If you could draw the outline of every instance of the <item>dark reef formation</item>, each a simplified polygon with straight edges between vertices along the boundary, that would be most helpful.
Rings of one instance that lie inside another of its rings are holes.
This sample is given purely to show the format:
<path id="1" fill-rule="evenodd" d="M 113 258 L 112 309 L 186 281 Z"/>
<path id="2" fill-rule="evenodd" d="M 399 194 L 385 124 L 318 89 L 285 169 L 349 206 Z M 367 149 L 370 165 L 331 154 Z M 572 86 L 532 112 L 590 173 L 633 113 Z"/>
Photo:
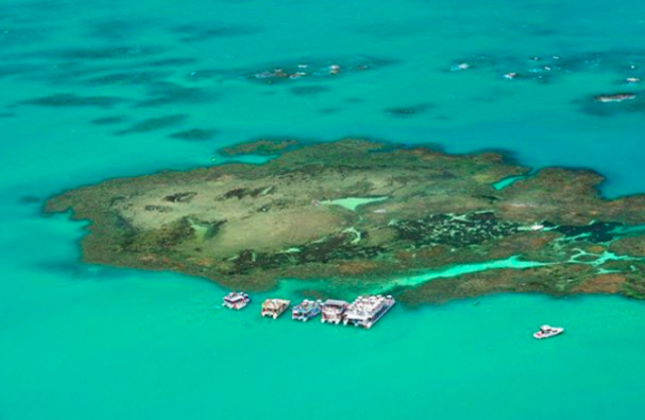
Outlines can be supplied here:
<path id="1" fill-rule="evenodd" d="M 82 242 L 84 260 L 90 263 L 180 272 L 209 278 L 227 286 L 249 290 L 270 289 L 279 278 L 317 279 L 382 288 L 399 278 L 423 278 L 424 273 L 477 263 L 482 269 L 451 277 L 390 286 L 391 290 L 409 303 L 437 301 L 503 291 L 540 292 L 561 295 L 580 293 L 617 293 L 636 298 L 645 298 L 645 227 L 645 196 L 633 196 L 612 200 L 601 198 L 596 187 L 604 179 L 593 171 L 545 168 L 500 190 L 494 187 L 500 180 L 527 175 L 531 171 L 496 153 L 449 155 L 424 147 L 412 148 L 355 139 L 326 143 L 303 142 L 293 139 L 263 139 L 221 150 L 222 155 L 260 154 L 277 157 L 261 165 L 235 163 L 183 172 L 165 172 L 148 176 L 112 180 L 60 194 L 47 202 L 46 212 L 73 211 L 72 218 L 92 221 Z M 139 130 L 156 129 L 159 124 L 147 122 Z"/>

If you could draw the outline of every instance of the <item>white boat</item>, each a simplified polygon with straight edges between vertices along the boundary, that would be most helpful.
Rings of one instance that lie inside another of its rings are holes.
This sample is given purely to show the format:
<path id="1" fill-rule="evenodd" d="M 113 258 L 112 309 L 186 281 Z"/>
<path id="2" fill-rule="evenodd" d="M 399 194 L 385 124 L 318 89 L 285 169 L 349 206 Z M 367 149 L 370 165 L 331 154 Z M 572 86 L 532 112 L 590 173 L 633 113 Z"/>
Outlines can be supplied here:
<path id="1" fill-rule="evenodd" d="M 379 320 L 395 305 L 396 301 L 392 296 L 372 295 L 366 296 L 359 296 L 353 303 L 349 305 L 344 317 L 344 325 L 350 325 L 361 326 L 368 329 L 372 327 Z"/>
<path id="2" fill-rule="evenodd" d="M 552 327 L 548 325 L 545 325 L 541 326 L 539 331 L 533 334 L 533 337 L 537 339 L 544 339 L 553 337 L 561 334 L 564 332 L 564 328 L 558 327 Z"/>
<path id="3" fill-rule="evenodd" d="M 343 320 L 344 314 L 349 304 L 346 301 L 329 299 L 323 303 L 322 308 L 322 313 L 321 322 L 323 323 L 330 322 L 328 323 L 340 324 Z"/>
<path id="4" fill-rule="evenodd" d="M 240 310 L 247 306 L 251 301 L 250 297 L 246 294 L 241 292 L 231 292 L 223 298 L 223 306 L 229 308 L 229 309 Z"/>
<path id="5" fill-rule="evenodd" d="M 290 300 L 278 299 L 268 299 L 263 302 L 261 312 L 261 317 L 273 317 L 271 318 L 276 319 L 281 315 L 289 308 L 290 304 Z"/>
<path id="6" fill-rule="evenodd" d="M 322 303 L 319 299 L 318 301 L 307 300 L 306 299 L 298 305 L 293 308 L 292 313 L 292 319 L 305 322 L 310 319 L 314 318 L 320 314 L 322 310 Z"/>

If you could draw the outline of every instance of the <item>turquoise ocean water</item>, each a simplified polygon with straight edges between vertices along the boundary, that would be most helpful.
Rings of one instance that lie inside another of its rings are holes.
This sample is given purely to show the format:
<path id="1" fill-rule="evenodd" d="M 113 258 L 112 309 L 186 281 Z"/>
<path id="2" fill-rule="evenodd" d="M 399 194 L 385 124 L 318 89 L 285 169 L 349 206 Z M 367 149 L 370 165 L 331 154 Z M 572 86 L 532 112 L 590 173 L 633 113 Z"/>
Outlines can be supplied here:
<path id="1" fill-rule="evenodd" d="M 254 306 L 238 314 L 218 309 L 225 290 L 210 282 L 168 273 L 150 273 L 81 264 L 78 244 L 84 224 L 70 222 L 66 216 L 42 217 L 42 200 L 60 191 L 109 178 L 209 165 L 219 147 L 261 136 L 291 136 L 327 141 L 355 134 L 409 144 L 431 143 L 455 153 L 501 148 L 532 168 L 554 165 L 594 168 L 608 177 L 601 190 L 609 197 L 645 192 L 645 108 L 641 105 L 595 107 L 591 98 L 599 94 L 645 91 L 645 84 L 627 84 L 627 77 L 645 78 L 645 8 L 641 2 L 461 0 L 343 1 L 250 0 L 34 1 L 0 0 L 0 419 L 272 419 L 283 418 L 464 419 L 641 419 L 645 408 L 645 304 L 624 299 L 602 296 L 561 299 L 532 295 L 502 295 L 411 309 L 399 306 L 373 330 L 343 329 L 317 323 L 261 322 Z M 311 77 L 270 85 L 243 76 L 257 72 L 302 64 L 320 68 L 337 62 L 343 69 L 367 64 L 371 69 L 334 77 Z M 556 340 L 536 343 L 529 334 L 542 323 L 564 324 L 569 332 Z M 192 129 L 211 130 L 212 138 L 188 141 L 170 135 Z M 282 282 L 279 290 L 266 294 L 298 298 L 299 282 Z M 502 75 L 518 72 L 512 81 Z"/>

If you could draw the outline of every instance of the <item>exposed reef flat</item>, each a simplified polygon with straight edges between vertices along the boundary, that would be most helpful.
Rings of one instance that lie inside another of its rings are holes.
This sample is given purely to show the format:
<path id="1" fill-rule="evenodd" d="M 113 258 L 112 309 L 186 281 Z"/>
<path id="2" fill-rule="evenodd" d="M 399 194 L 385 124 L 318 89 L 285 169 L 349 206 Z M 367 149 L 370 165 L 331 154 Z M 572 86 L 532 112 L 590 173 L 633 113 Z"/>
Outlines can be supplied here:
<path id="1" fill-rule="evenodd" d="M 470 155 L 450 155 L 425 147 L 409 148 L 358 139 L 346 139 L 329 143 L 299 142 L 293 139 L 263 139 L 223 150 L 222 155 L 269 154 L 277 157 L 261 165 L 234 163 L 182 172 L 167 171 L 143 177 L 117 179 L 69 191 L 47 201 L 46 213 L 71 211 L 74 219 L 92 221 L 82 242 L 84 261 L 114 266 L 173 271 L 209 278 L 229 287 L 251 290 L 270 289 L 279 278 L 324 279 L 331 285 L 350 285 L 381 290 L 389 289 L 409 303 L 434 302 L 498 292 L 542 292 L 558 295 L 581 293 L 615 293 L 636 298 L 645 298 L 645 228 L 645 196 L 633 196 L 612 200 L 603 199 L 596 188 L 604 179 L 593 171 L 546 167 L 528 176 L 530 170 L 497 153 L 486 152 Z M 501 190 L 494 186 L 511 177 L 521 177 Z"/>

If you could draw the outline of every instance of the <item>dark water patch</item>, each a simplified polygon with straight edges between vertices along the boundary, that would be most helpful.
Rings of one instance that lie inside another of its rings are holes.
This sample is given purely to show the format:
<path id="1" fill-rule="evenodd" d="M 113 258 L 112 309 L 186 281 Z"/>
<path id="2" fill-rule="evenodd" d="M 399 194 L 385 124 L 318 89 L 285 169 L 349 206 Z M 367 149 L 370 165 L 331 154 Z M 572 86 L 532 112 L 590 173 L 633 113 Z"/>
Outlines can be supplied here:
<path id="1" fill-rule="evenodd" d="M 312 96 L 327 92 L 330 90 L 328 87 L 316 85 L 312 85 L 308 86 L 298 86 L 290 88 L 291 93 L 297 96 Z"/>
<path id="2" fill-rule="evenodd" d="M 433 105 L 426 103 L 419 104 L 405 107 L 399 107 L 389 108 L 385 110 L 385 113 L 390 116 L 398 118 L 406 118 L 414 116 L 423 113 L 427 111 L 433 107 Z"/>
<path id="3" fill-rule="evenodd" d="M 193 65 L 199 61 L 193 58 L 167 58 L 169 59 L 157 60 L 153 61 L 144 64 L 156 67 L 178 67 L 182 66 Z"/>
<path id="4" fill-rule="evenodd" d="M 93 61 L 122 60 L 135 60 L 145 58 L 164 53 L 168 49 L 158 46 L 120 46 L 116 47 L 95 47 L 46 50 L 28 53 L 22 55 L 23 57 L 32 58 L 52 58 L 64 60 Z"/>
<path id="5" fill-rule="evenodd" d="M 75 94 L 65 93 L 67 94 L 56 94 L 19 102 L 15 105 L 26 105 L 46 107 L 91 107 L 110 108 L 118 104 L 125 102 L 126 100 L 121 98 L 108 96 L 79 96 Z"/>
<path id="6" fill-rule="evenodd" d="M 245 36 L 254 35 L 263 31 L 260 27 L 240 25 L 236 25 L 216 24 L 211 23 L 205 24 L 182 25 L 171 28 L 171 31 L 179 36 L 179 41 L 186 43 L 190 43 L 206 41 L 213 39 Z"/>
<path id="7" fill-rule="evenodd" d="M 118 124 L 127 121 L 128 117 L 121 115 L 117 115 L 115 116 L 111 116 L 99 118 L 90 121 L 91 124 L 98 125 L 109 125 Z"/>
<path id="8" fill-rule="evenodd" d="M 341 108 L 333 107 L 329 107 L 331 108 L 326 108 L 319 110 L 319 113 L 325 115 L 333 114 L 337 113 L 341 111 Z"/>
<path id="9" fill-rule="evenodd" d="M 150 98 L 136 102 L 135 107 L 155 107 L 167 105 L 184 104 L 193 104 L 207 102 L 214 99 L 215 95 L 204 89 L 187 87 L 171 82 L 156 82 L 147 86 L 147 94 Z"/>
<path id="10" fill-rule="evenodd" d="M 41 27 L 37 28 L 27 28 L 23 27 L 19 28 L 14 27 L 6 28 L 0 28 L 0 45 L 2 45 L 2 52 L 5 52 L 8 48 L 23 47 L 47 40 L 48 34 L 53 30 L 50 28 L 45 28 Z"/>
<path id="11" fill-rule="evenodd" d="M 6 78 L 8 77 L 27 74 L 36 72 L 43 69 L 41 67 L 30 64 L 23 63 L 21 64 L 12 64 L 0 66 L 0 79 Z"/>
<path id="12" fill-rule="evenodd" d="M 140 19 L 136 21 L 119 19 L 121 20 L 107 20 L 91 22 L 86 24 L 87 28 L 85 31 L 86 35 L 93 38 L 102 39 L 112 41 L 119 41 L 131 39 L 144 28 L 148 26 L 148 24 Z"/>
<path id="13" fill-rule="evenodd" d="M 18 201 L 19 204 L 29 205 L 38 204 L 42 203 L 43 200 L 41 198 L 34 196 L 27 195 L 19 198 Z"/>
<path id="14" fill-rule="evenodd" d="M 189 141 L 206 141 L 211 139 L 216 136 L 220 132 L 217 130 L 195 129 L 188 130 L 171 134 L 169 137 L 171 138 Z"/>
<path id="15" fill-rule="evenodd" d="M 134 72 L 130 72 L 110 74 L 93 78 L 86 81 L 86 84 L 98 86 L 120 84 L 132 85 L 151 84 L 167 78 L 172 74 L 171 72 L 151 71 L 138 71 Z"/>
<path id="16" fill-rule="evenodd" d="M 547 37 L 551 37 L 563 34 L 562 33 L 561 30 L 557 30 L 552 28 L 545 27 L 531 26 L 524 26 L 521 28 L 525 33 L 530 36 L 542 38 Z"/>
<path id="17" fill-rule="evenodd" d="M 9 112 L 1 112 L 0 115 L 0 119 L 11 118 L 15 117 L 16 115 L 15 113 Z"/>
<path id="18" fill-rule="evenodd" d="M 83 79 L 113 70 L 110 66 L 88 66 L 84 63 L 77 61 L 64 61 L 48 66 L 40 68 L 38 72 L 23 77 L 23 79 L 30 81 L 48 84 L 58 87 L 62 84 L 71 85 L 77 85 L 82 83 Z"/>
<path id="19" fill-rule="evenodd" d="M 116 132 L 117 135 L 125 135 L 139 133 L 145 133 L 164 129 L 179 126 L 188 118 L 188 114 L 176 114 L 155 118 L 146 119 L 132 125 L 130 128 Z"/>
<path id="20" fill-rule="evenodd" d="M 330 60 L 320 60 L 304 59 L 272 65 L 261 66 L 261 70 L 241 70 L 244 78 L 250 81 L 270 85 L 315 79 L 322 80 L 326 80 L 348 75 L 358 74 L 391 65 L 397 62 L 392 60 L 366 56 L 356 56 Z"/>

